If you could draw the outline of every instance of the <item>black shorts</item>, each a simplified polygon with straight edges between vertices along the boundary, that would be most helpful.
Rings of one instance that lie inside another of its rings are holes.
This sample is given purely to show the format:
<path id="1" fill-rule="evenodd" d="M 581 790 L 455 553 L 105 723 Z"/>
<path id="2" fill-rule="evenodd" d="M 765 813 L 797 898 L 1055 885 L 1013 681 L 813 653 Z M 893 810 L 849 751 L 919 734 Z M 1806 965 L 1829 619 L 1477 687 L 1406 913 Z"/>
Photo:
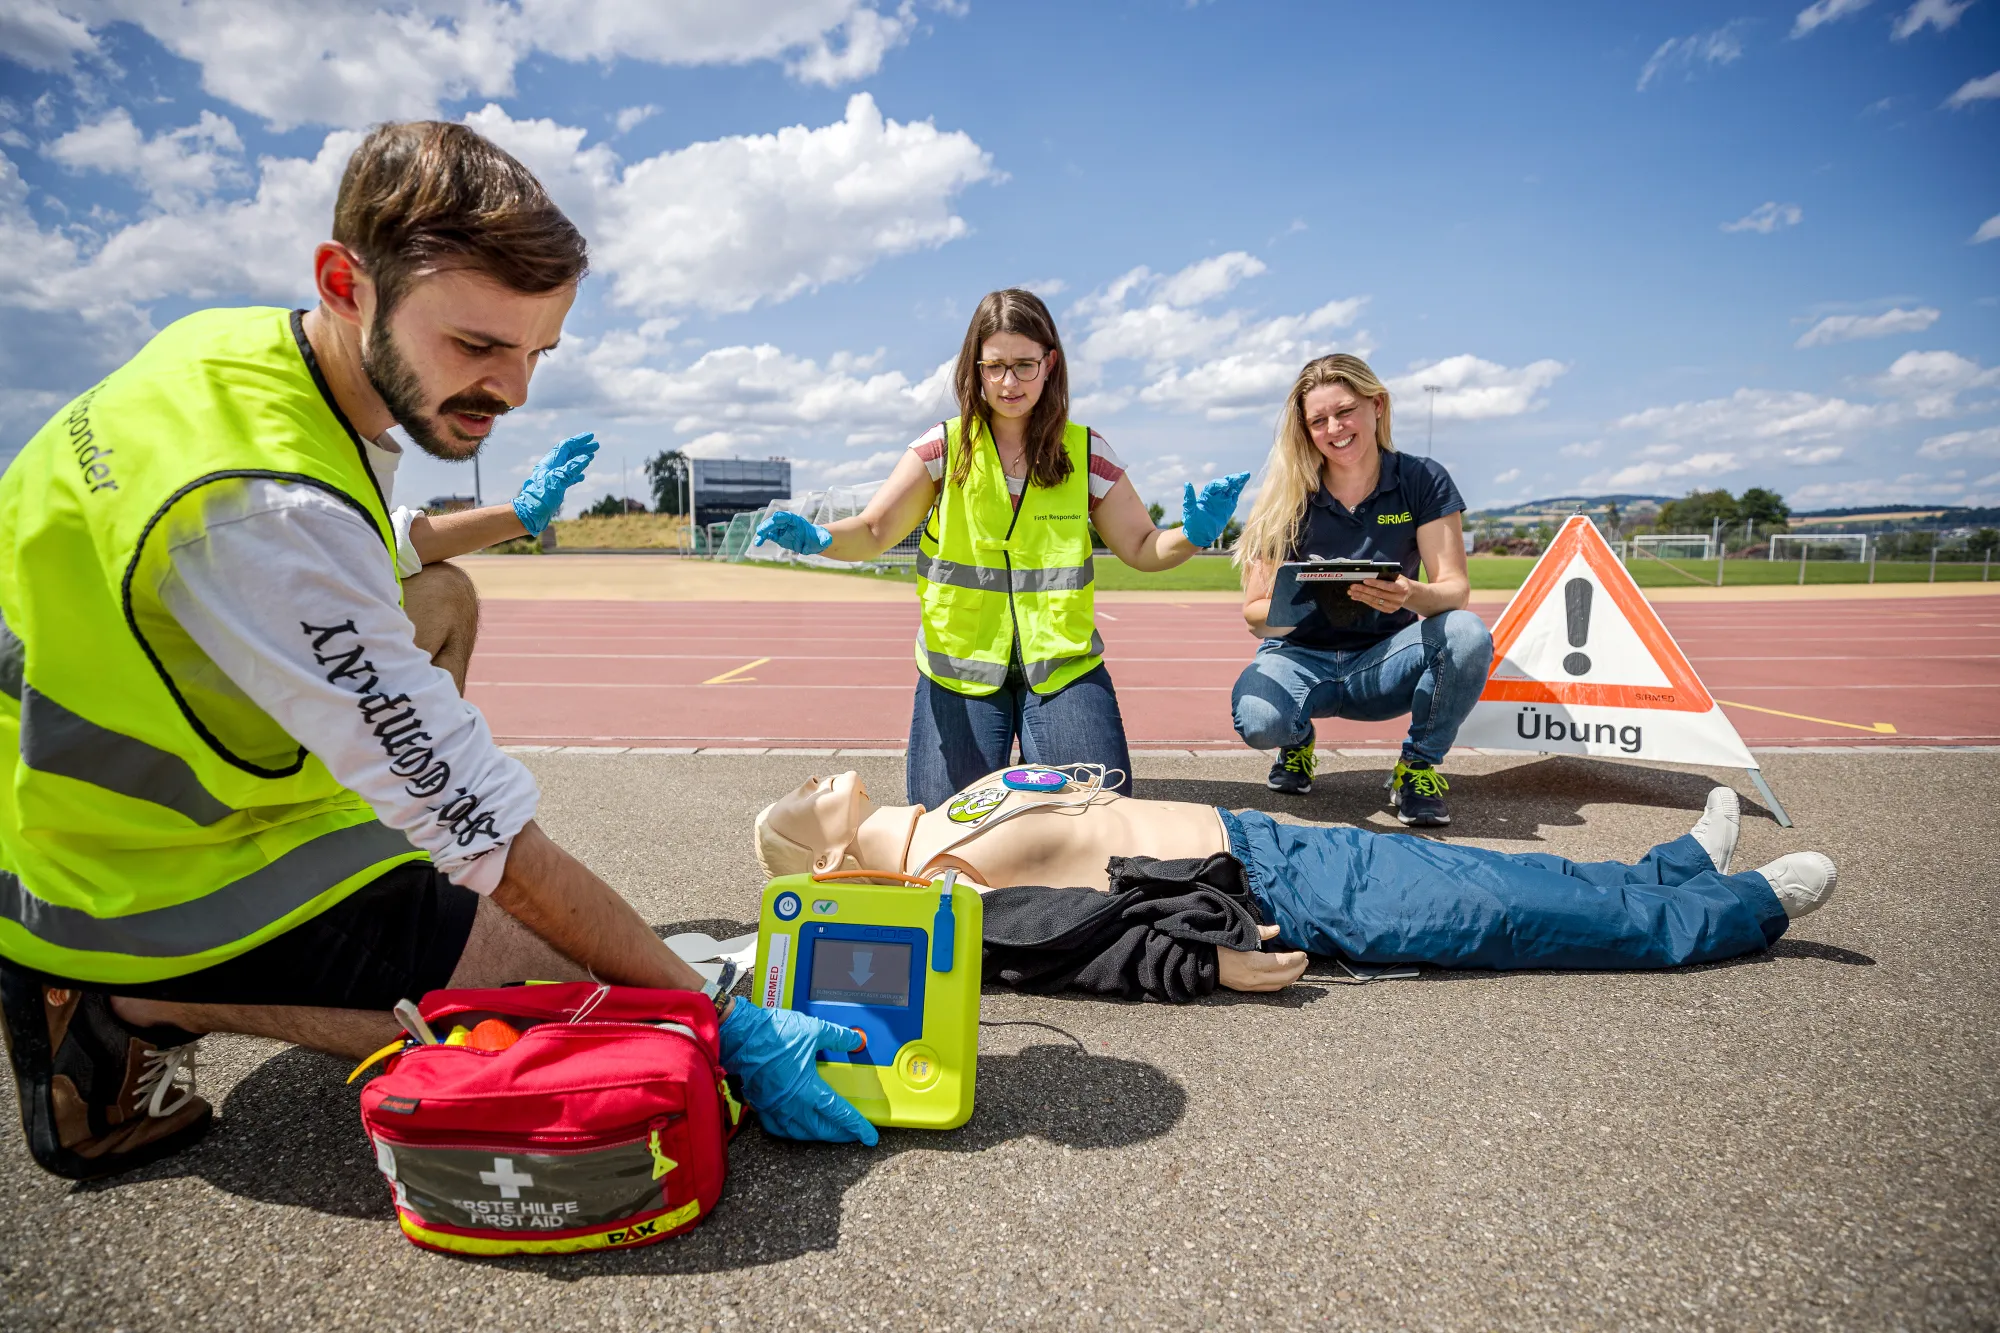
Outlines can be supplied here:
<path id="1" fill-rule="evenodd" d="M 48 978 L 53 984 L 138 998 L 180 1003 L 338 1008 L 386 1011 L 403 998 L 415 999 L 447 985 L 468 941 L 479 895 L 450 882 L 427 860 L 401 864 L 312 919 L 236 957 L 203 970 L 149 983 L 109 985 Z"/>

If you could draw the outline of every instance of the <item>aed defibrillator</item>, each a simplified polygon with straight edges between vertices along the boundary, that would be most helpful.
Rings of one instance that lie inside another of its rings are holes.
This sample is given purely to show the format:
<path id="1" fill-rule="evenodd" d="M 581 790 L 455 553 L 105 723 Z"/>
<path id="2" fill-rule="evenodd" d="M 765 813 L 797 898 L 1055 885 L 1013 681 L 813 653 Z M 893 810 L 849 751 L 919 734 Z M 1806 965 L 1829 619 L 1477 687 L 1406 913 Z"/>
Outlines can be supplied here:
<path id="1" fill-rule="evenodd" d="M 821 1052 L 819 1070 L 829 1085 L 875 1125 L 944 1130 L 963 1125 L 973 1113 L 982 961 L 982 903 L 978 891 L 958 885 L 955 869 L 927 879 L 885 872 L 856 871 L 781 877 L 770 882 L 763 895 L 752 995 L 761 1008 L 792 1008 L 864 1033 L 865 1045 L 851 1053 Z"/>

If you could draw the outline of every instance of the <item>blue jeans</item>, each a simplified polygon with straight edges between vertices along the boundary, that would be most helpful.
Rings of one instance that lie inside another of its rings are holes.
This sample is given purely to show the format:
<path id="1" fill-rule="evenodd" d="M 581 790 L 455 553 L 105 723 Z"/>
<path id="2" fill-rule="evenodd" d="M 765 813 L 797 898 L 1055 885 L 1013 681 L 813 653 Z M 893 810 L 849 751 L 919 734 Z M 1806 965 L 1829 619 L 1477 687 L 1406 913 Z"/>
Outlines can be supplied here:
<path id="1" fill-rule="evenodd" d="M 1116 696 L 1108 670 L 1101 664 L 1053 694 L 1037 695 L 1015 671 L 995 694 L 975 697 L 960 694 L 919 675 L 915 696 L 906 765 L 906 800 L 933 809 L 942 808 L 953 794 L 982 777 L 1011 763 L 1014 740 L 1018 736 L 1024 763 L 1059 765 L 1087 762 L 1124 771 L 1115 789 L 1129 796 L 1131 762 Z"/>
<path id="2" fill-rule="evenodd" d="M 1237 733 L 1252 748 L 1265 750 L 1297 746 L 1312 737 L 1314 718 L 1337 717 L 1360 721 L 1382 721 L 1409 713 L 1412 722 L 1401 752 L 1403 760 L 1440 764 L 1485 685 L 1492 658 L 1492 636 L 1482 621 L 1470 611 L 1452 610 L 1416 622 L 1367 649 L 1325 650 L 1294 645 L 1281 638 L 1265 639 L 1231 692 L 1233 721 Z"/>
<path id="3" fill-rule="evenodd" d="M 1220 811 L 1233 855 L 1245 865 L 1252 891 L 1285 946 L 1370 964 L 1415 963 L 1478 968 L 1659 968 L 1714 961 L 1764 949 L 1784 935 L 1789 919 L 1764 878 L 1756 872 L 1720 875 L 1699 843 L 1687 835 L 1651 850 L 1639 863 L 1577 863 L 1546 853 L 1515 854 L 1354 828 L 1283 825 L 1260 813 Z"/>

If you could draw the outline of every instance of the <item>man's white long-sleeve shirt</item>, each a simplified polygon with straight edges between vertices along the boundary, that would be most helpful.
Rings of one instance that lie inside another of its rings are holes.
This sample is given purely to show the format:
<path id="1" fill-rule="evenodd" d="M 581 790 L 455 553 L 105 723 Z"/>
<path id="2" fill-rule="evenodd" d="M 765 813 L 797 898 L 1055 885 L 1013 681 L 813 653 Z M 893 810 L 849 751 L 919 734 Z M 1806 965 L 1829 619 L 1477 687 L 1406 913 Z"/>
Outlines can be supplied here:
<path id="1" fill-rule="evenodd" d="M 539 790 L 524 766 L 498 748 L 480 712 L 460 696 L 450 676 L 417 647 L 379 536 L 369 520 L 318 487 L 259 478 L 218 482 L 204 488 L 202 534 L 173 547 L 159 595 L 171 614 L 235 684 L 321 762 L 338 782 L 366 799 L 382 822 L 405 833 L 454 882 L 484 894 L 498 886 L 510 841 L 535 813 Z M 395 516 L 396 574 L 414 573 L 420 566 L 407 537 L 412 512 L 398 509 Z M 387 496 L 397 460 L 394 452 L 372 445 L 368 454 Z"/>

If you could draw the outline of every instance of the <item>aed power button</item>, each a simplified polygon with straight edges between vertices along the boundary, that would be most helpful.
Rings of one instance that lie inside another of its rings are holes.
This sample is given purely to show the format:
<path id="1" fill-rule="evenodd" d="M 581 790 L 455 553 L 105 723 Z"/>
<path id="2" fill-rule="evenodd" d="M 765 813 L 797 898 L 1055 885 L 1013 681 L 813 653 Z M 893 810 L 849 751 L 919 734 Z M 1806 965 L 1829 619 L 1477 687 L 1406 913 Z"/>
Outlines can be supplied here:
<path id="1" fill-rule="evenodd" d="M 930 1086 L 937 1081 L 940 1071 L 939 1061 L 935 1052 L 923 1044 L 911 1044 L 903 1049 L 897 1060 L 897 1071 L 903 1082 L 913 1089 L 921 1090 Z"/>

